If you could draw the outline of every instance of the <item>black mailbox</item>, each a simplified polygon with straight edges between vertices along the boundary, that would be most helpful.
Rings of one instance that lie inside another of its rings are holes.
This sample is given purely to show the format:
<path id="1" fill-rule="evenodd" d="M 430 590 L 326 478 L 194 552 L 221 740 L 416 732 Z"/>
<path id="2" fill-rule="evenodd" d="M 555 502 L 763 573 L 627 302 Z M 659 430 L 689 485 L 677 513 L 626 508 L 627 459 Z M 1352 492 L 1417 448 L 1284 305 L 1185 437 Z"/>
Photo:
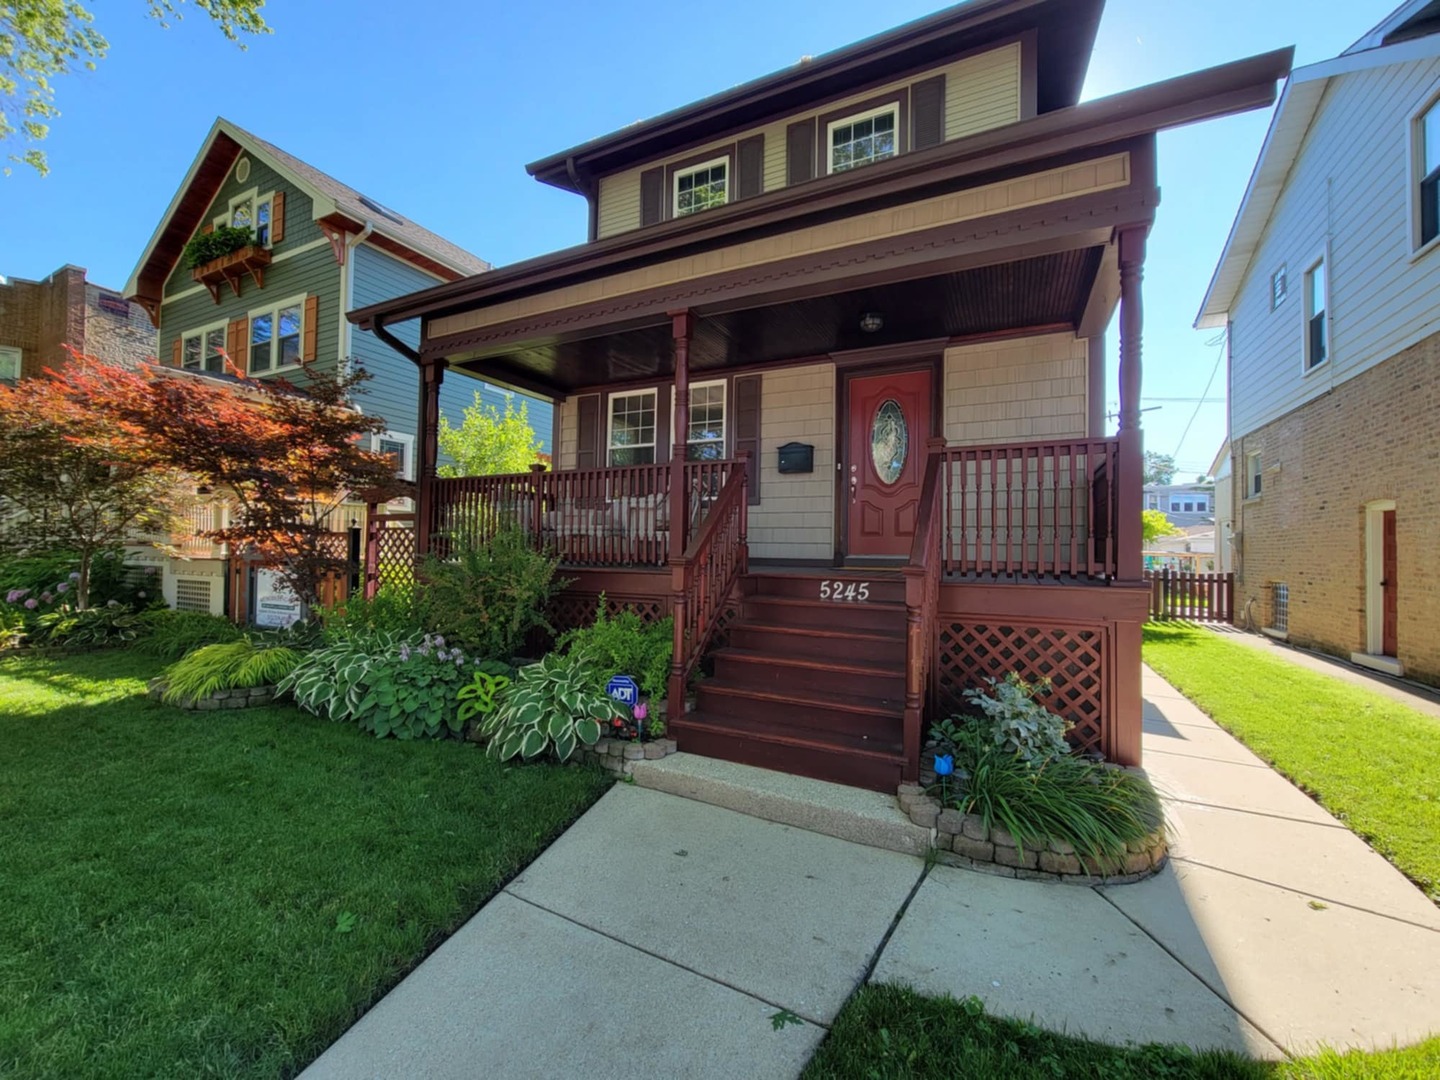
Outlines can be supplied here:
<path id="1" fill-rule="evenodd" d="M 810 473 L 814 472 L 814 447 L 810 444 L 793 442 L 778 447 L 778 470 L 780 474 Z"/>

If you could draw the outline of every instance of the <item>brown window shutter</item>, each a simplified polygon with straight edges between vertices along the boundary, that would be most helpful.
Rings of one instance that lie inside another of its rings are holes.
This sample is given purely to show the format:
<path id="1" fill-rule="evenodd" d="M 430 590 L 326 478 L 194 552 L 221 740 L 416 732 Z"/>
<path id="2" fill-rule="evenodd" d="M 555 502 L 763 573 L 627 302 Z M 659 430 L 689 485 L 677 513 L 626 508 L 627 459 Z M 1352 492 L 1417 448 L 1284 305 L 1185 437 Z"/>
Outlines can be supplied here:
<path id="1" fill-rule="evenodd" d="M 183 361 L 183 338 L 177 338 L 172 344 L 172 353 L 170 366 L 177 368 L 181 368 Z"/>
<path id="2" fill-rule="evenodd" d="M 577 398 L 577 444 L 576 469 L 583 470 L 601 468 L 604 464 L 601 451 L 602 427 L 600 413 L 601 395 L 587 395 Z"/>
<path id="3" fill-rule="evenodd" d="M 201 234 L 209 234 L 213 233 L 214 229 L 213 223 L 207 223 L 201 230 Z"/>
<path id="4" fill-rule="evenodd" d="M 305 301 L 303 319 L 303 330 L 302 361 L 309 362 L 316 360 L 319 318 L 318 317 L 318 297 L 311 295 Z"/>
<path id="5" fill-rule="evenodd" d="M 641 226 L 657 225 L 663 218 L 664 184 L 665 169 L 655 168 L 641 173 Z"/>
<path id="6" fill-rule="evenodd" d="M 285 191 L 277 191 L 273 198 L 271 210 L 271 218 L 270 241 L 272 245 L 283 240 L 285 229 Z"/>
<path id="7" fill-rule="evenodd" d="M 944 140 L 945 120 L 945 76 L 943 73 L 916 83 L 911 86 L 912 149 L 921 150 L 941 144 Z"/>
<path id="8" fill-rule="evenodd" d="M 239 368 L 242 372 L 247 370 L 248 364 L 247 358 L 248 352 L 249 320 L 244 316 L 229 323 L 227 329 L 226 351 L 232 364 Z"/>
<path id="9" fill-rule="evenodd" d="M 802 183 L 814 178 L 816 174 L 816 121 L 814 117 L 788 125 L 787 131 L 787 184 L 792 185 Z"/>
<path id="10" fill-rule="evenodd" d="M 750 456 L 747 474 L 747 497 L 750 505 L 758 505 L 761 500 L 760 486 L 761 424 L 761 374 L 734 377 L 733 381 L 734 415 L 734 452 L 737 456 L 741 451 L 749 451 Z"/>
<path id="11" fill-rule="evenodd" d="M 672 454 L 671 431 L 673 420 L 673 385 L 667 384 L 658 387 L 656 409 L 656 463 L 670 460 Z"/>
<path id="12" fill-rule="evenodd" d="M 740 140 L 737 146 L 736 160 L 735 197 L 739 200 L 751 198 L 763 193 L 765 143 L 763 134 Z"/>

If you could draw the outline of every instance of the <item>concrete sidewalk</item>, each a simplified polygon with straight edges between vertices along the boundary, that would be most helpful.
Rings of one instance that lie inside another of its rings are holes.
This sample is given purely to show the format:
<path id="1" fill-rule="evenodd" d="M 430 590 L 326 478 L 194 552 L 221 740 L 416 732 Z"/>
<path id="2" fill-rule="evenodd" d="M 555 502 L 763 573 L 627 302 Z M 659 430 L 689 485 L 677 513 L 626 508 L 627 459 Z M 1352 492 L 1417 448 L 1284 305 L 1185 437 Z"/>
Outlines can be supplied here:
<path id="1" fill-rule="evenodd" d="M 1330 1046 L 1382 1047 L 1413 1042 L 1440 1030 L 1440 910 L 1366 845 L 1217 726 L 1156 675 L 1146 671 L 1145 753 L 1148 769 L 1165 798 L 1174 835 L 1171 864 L 1142 884 L 1095 889 L 997 878 L 841 840 L 658 791 L 620 784 L 306 1071 L 308 1079 L 414 1076 L 777 1077 L 797 1076 L 845 1001 L 865 975 L 959 997 L 976 994 L 995 1012 L 1115 1043 L 1161 1041 L 1235 1049 L 1266 1057 Z M 777 806 L 785 778 L 756 770 L 754 812 Z M 743 767 L 722 767 L 726 805 L 742 805 Z M 772 1030 L 771 1017 L 783 1008 L 806 1022 Z M 706 763 L 692 758 L 685 769 L 700 778 Z"/>

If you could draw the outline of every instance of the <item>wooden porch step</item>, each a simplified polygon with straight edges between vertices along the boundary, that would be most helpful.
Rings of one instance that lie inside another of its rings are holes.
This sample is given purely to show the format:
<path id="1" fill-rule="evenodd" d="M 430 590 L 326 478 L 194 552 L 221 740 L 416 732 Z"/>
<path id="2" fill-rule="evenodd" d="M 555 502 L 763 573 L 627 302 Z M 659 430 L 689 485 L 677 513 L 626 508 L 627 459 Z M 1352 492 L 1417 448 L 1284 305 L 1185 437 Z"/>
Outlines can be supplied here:
<path id="1" fill-rule="evenodd" d="M 825 628 L 806 628 L 750 621 L 733 625 L 728 633 L 731 646 L 742 649 L 786 656 L 811 656 L 841 660 L 867 660 L 903 667 L 905 660 L 905 643 L 903 635 L 897 634 L 852 632 L 848 630 Z"/>
<path id="2" fill-rule="evenodd" d="M 903 776 L 904 760 L 900 752 L 861 749 L 758 727 L 730 716 L 714 716 L 695 711 L 669 723 L 669 731 L 682 751 L 888 793 L 895 791 Z"/>
<path id="3" fill-rule="evenodd" d="M 742 610 L 745 624 L 760 622 L 768 624 L 818 629 L 841 628 L 848 631 L 872 634 L 883 633 L 904 637 L 906 611 L 904 603 L 865 602 L 839 603 L 780 596 L 749 594 L 743 597 Z"/>
<path id="4" fill-rule="evenodd" d="M 788 655 L 779 652 L 751 650 L 732 646 L 713 652 L 715 677 L 743 686 L 787 692 L 808 691 L 870 699 L 903 701 L 905 669 L 903 664 L 800 655 Z M 789 640 L 804 638 L 793 634 Z"/>
<path id="5" fill-rule="evenodd" d="M 830 694 L 823 691 L 750 686 L 723 678 L 705 679 L 697 689 L 697 708 L 708 715 L 734 719 L 748 726 L 754 725 L 769 731 L 803 733 L 804 737 L 831 741 L 860 748 L 879 746 L 899 748 L 902 742 L 903 701 Z"/>
<path id="6" fill-rule="evenodd" d="M 754 596 L 780 596 L 824 602 L 837 607 L 869 603 L 903 604 L 905 597 L 904 577 L 892 571 L 878 572 L 863 572 L 848 568 L 816 573 L 811 572 L 788 574 L 777 572 L 752 573 L 749 577 Z M 857 596 L 861 586 L 865 586 L 866 601 L 851 599 L 838 601 L 822 598 L 822 586 L 827 582 L 832 592 L 838 583 L 843 587 L 844 595 Z"/>

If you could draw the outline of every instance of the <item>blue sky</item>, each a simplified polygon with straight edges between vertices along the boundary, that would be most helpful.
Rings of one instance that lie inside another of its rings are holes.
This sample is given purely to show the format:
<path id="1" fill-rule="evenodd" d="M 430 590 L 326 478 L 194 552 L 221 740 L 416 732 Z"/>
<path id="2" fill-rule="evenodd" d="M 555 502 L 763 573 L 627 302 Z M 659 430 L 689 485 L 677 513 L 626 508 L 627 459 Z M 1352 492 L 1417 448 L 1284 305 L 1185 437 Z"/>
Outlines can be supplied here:
<path id="1" fill-rule="evenodd" d="M 52 172 L 43 180 L 21 165 L 0 182 L 0 275 L 37 278 L 68 262 L 87 267 L 91 281 L 121 288 L 218 112 L 500 266 L 582 241 L 586 232 L 584 200 L 536 183 L 522 169 L 530 160 L 932 12 L 941 5 L 921 0 L 795 2 L 791 0 L 739 0 L 678 19 L 675 5 L 654 0 L 504 4 L 488 1 L 272 0 L 264 13 L 276 31 L 239 52 L 198 11 L 166 31 L 145 16 L 143 0 L 112 0 L 92 5 L 113 49 L 97 70 L 57 80 L 59 117 L 46 144 Z M 1158 149 L 1163 200 L 1146 267 L 1145 395 L 1150 399 L 1224 396 L 1223 364 L 1205 392 L 1221 353 L 1212 333 L 1190 328 L 1266 130 L 1269 113 L 1253 113 L 1163 134 Z M 1094 98 L 1292 43 L 1300 65 L 1334 56 L 1381 19 L 1399 0 L 1109 0 L 1085 92 Z M 1147 400 L 1162 407 L 1145 415 L 1148 448 L 1175 454 L 1186 475 L 1206 470 L 1225 432 L 1223 405 Z"/>

